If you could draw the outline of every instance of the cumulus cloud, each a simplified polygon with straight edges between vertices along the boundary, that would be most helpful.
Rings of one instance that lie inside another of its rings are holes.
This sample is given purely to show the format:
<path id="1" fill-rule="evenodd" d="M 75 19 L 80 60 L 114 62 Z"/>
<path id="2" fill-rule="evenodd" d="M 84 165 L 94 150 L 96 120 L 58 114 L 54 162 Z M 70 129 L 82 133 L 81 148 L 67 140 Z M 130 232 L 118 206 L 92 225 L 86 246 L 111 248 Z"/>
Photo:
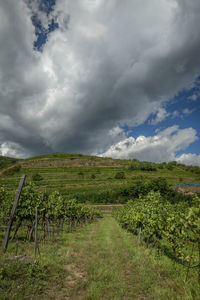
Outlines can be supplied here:
<path id="1" fill-rule="evenodd" d="M 119 139 L 118 133 L 111 137 L 112 129 L 122 125 L 136 126 L 145 122 L 152 113 L 159 111 L 154 122 L 166 117 L 166 113 L 160 109 L 162 103 L 169 100 L 180 90 L 190 85 L 198 75 L 200 64 L 199 50 L 200 46 L 199 21 L 200 4 L 199 0 L 165 0 L 161 1 L 155 0 L 150 1 L 144 0 L 107 1 L 103 0 L 94 1 L 86 0 L 59 0 L 47 18 L 44 12 L 38 6 L 39 1 L 17 0 L 0 1 L 0 16 L 1 20 L 0 35 L 0 143 L 10 149 L 23 149 L 21 153 L 28 155 L 50 152 L 67 152 L 98 153 L 109 147 Z M 31 20 L 36 11 L 43 26 L 47 28 L 50 18 L 54 18 L 60 27 L 50 34 L 42 52 L 36 52 L 33 46 L 36 39 L 34 26 Z"/>
<path id="2" fill-rule="evenodd" d="M 157 133 L 156 135 L 147 137 L 143 136 L 140 136 L 135 139 L 134 137 L 128 137 L 113 145 L 105 152 L 100 156 L 107 157 L 111 157 L 121 159 L 133 159 L 133 158 L 145 161 L 160 162 L 167 161 L 171 161 L 175 160 L 176 156 L 176 152 L 182 150 L 186 149 L 190 144 L 197 140 L 197 132 L 192 128 L 181 129 L 177 126 L 173 126 Z"/>
<path id="3" fill-rule="evenodd" d="M 183 164 L 187 165 L 200 166 L 200 155 L 188 153 L 189 154 L 183 154 L 180 156 L 176 158 L 176 161 Z"/>
<path id="4" fill-rule="evenodd" d="M 0 145 L 0 155 L 4 156 L 13 157 L 23 158 L 28 156 L 29 153 L 25 152 L 27 151 L 21 147 L 17 144 L 10 142 L 5 142 Z"/>

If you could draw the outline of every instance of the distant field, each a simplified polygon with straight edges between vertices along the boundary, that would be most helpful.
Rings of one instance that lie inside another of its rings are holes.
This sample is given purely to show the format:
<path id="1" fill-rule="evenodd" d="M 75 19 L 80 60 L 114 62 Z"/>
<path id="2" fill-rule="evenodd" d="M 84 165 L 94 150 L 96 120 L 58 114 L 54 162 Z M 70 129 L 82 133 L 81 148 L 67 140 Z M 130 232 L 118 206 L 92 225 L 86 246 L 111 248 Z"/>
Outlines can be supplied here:
<path id="1" fill-rule="evenodd" d="M 0 173 L 0 186 L 4 186 L 8 191 L 16 191 L 20 176 L 23 174 L 27 174 L 27 181 L 32 181 L 32 176 L 37 174 L 41 175 L 41 180 L 35 181 L 37 185 L 37 189 L 44 191 L 58 190 L 63 194 L 67 194 L 68 195 L 76 193 L 96 192 L 101 191 L 118 189 L 122 186 L 129 186 L 136 180 L 143 178 L 153 178 L 162 177 L 167 179 L 170 184 L 187 183 L 200 183 L 200 172 L 198 173 L 199 168 L 195 171 L 191 167 L 187 167 L 183 165 L 153 164 L 154 170 L 150 171 L 143 171 L 145 170 L 131 168 L 133 161 L 131 160 L 123 160 L 107 158 L 103 158 L 92 156 L 84 156 L 80 154 L 53 154 L 49 155 L 39 156 L 19 161 L 13 161 L 14 165 L 21 166 L 18 170 L 13 171 L 8 169 L 5 173 L 5 167 L 3 173 Z M 124 174 L 124 178 L 117 177 L 118 172 Z M 9 169 L 11 165 L 9 158 L 7 165 Z M 140 166 L 140 162 L 134 161 L 136 165 Z"/>

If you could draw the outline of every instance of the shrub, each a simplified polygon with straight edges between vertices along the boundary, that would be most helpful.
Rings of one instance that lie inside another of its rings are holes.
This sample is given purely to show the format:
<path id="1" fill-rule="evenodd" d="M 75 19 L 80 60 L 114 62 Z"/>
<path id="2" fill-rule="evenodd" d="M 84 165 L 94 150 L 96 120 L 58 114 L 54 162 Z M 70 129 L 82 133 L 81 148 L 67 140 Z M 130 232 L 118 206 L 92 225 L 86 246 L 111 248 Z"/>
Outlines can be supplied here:
<path id="1" fill-rule="evenodd" d="M 143 171 L 156 171 L 157 169 L 156 168 L 152 163 L 148 162 L 144 162 L 142 163 L 141 164 L 140 169 Z"/>
<path id="2" fill-rule="evenodd" d="M 167 169 L 171 171 L 174 169 L 174 166 L 170 164 L 168 164 Z"/>
<path id="3" fill-rule="evenodd" d="M 123 172 L 117 172 L 115 176 L 115 179 L 125 179 L 125 173 Z"/>
<path id="4" fill-rule="evenodd" d="M 32 175 L 32 180 L 35 181 L 39 181 L 43 180 L 43 177 L 39 174 L 37 173 Z"/>
<path id="5" fill-rule="evenodd" d="M 150 171 L 155 171 L 157 170 L 155 164 L 154 164 L 150 162 L 143 162 L 135 161 L 135 160 L 129 165 L 128 170 L 132 171 L 135 170 Z"/>

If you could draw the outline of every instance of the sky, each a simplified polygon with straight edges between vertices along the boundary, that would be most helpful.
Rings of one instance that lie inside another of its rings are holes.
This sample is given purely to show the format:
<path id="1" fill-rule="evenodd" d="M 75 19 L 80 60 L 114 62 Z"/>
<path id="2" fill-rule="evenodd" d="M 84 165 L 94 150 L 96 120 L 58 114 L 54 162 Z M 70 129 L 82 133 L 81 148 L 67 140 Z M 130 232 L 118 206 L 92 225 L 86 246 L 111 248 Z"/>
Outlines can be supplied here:
<path id="1" fill-rule="evenodd" d="M 0 147 L 0 155 L 19 157 L 24 158 L 40 154 L 55 153 L 78 153 L 125 159 L 137 159 L 145 161 L 161 162 L 175 161 L 189 165 L 200 165 L 200 54 L 200 0 L 74 0 L 0 0 Z"/>

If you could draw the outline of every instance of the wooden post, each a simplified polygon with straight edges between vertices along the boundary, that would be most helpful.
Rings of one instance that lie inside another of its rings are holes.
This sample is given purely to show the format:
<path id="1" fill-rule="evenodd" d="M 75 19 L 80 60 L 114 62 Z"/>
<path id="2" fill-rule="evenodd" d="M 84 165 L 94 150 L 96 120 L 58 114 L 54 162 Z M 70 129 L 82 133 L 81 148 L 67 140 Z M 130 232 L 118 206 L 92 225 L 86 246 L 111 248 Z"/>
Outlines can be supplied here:
<path id="1" fill-rule="evenodd" d="M 14 200 L 13 205 L 10 216 L 7 226 L 6 232 L 3 244 L 3 251 L 5 252 L 7 248 L 10 234 L 11 229 L 14 218 L 14 217 L 18 203 L 21 193 L 26 177 L 26 175 L 22 175 L 22 176 L 19 183 L 18 189 L 16 193 L 16 195 Z"/>
<path id="2" fill-rule="evenodd" d="M 36 207 L 35 220 L 35 242 L 34 253 L 36 257 L 38 245 L 37 237 L 37 233 L 38 221 L 38 210 Z"/>
<path id="3" fill-rule="evenodd" d="M 50 223 L 48 218 L 47 220 L 47 229 L 48 235 L 50 238 Z"/>
<path id="4" fill-rule="evenodd" d="M 30 227 L 28 239 L 30 243 L 33 239 L 33 234 L 35 227 L 35 219 L 32 223 L 32 225 Z"/>
<path id="5" fill-rule="evenodd" d="M 16 251 L 15 255 L 17 256 L 18 252 L 18 236 L 16 234 Z"/>
<path id="6" fill-rule="evenodd" d="M 138 243 L 140 243 L 141 236 L 142 226 L 139 228 L 139 230 L 137 238 Z"/>
<path id="7" fill-rule="evenodd" d="M 17 225 L 13 235 L 11 239 L 12 242 L 15 238 L 15 236 L 16 236 L 19 229 L 22 223 L 22 221 L 20 220 Z"/>

